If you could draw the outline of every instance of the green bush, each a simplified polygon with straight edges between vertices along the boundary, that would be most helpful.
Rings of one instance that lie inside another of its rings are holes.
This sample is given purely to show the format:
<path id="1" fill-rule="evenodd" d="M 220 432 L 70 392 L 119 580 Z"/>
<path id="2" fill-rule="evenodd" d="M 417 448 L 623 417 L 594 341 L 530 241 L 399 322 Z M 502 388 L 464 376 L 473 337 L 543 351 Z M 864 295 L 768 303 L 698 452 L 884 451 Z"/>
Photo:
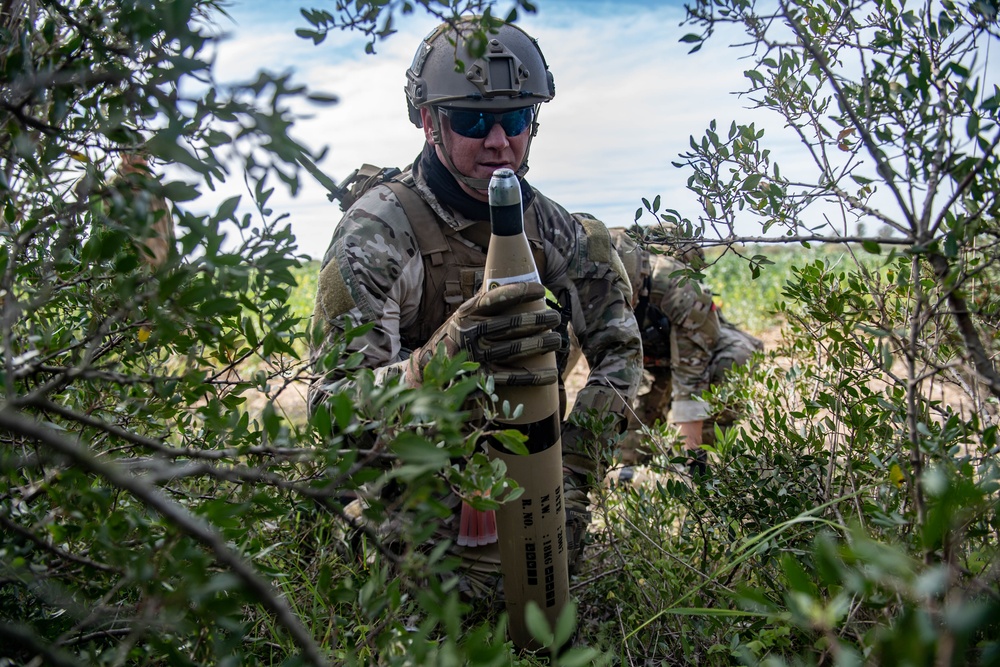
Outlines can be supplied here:
<path id="1" fill-rule="evenodd" d="M 461 360 L 435 362 L 422 389 L 377 385 L 339 343 L 319 365 L 353 374 L 361 392 L 332 389 L 327 411 L 285 413 L 279 399 L 314 376 L 305 361 L 316 272 L 268 206 L 275 181 L 297 191 L 300 169 L 316 157 L 287 136 L 293 119 L 284 108 L 306 92 L 270 75 L 227 89 L 211 85 L 210 37 L 200 21 L 219 7 L 206 2 L 32 3 L 27 18 L 2 14 L 0 294 L 3 400 L 0 412 L 0 640 L 2 664 L 238 664 L 535 665 L 542 657 L 518 654 L 506 640 L 504 616 L 461 603 L 447 553 L 420 547 L 448 511 L 439 500 L 447 489 L 469 498 L 489 488 L 491 504 L 517 492 L 475 449 L 463 409 L 470 394 L 488 389 Z M 764 104 L 810 120 L 823 155 L 875 156 L 871 173 L 826 172 L 814 191 L 782 177 L 750 125 L 692 142 L 690 187 L 705 201 L 707 221 L 725 226 L 742 210 L 762 216 L 766 229 L 803 233 L 804 201 L 840 196 L 844 211 L 868 212 L 875 174 L 885 188 L 914 187 L 901 208 L 953 185 L 936 219 L 908 209 L 893 235 L 793 253 L 748 244 L 744 262 L 727 252 L 706 275 L 730 319 L 758 333 L 782 325 L 782 338 L 750 368 L 706 397 L 712 406 L 742 406 L 742 419 L 709 450 L 710 476 L 694 485 L 663 427 L 650 484 L 616 485 L 595 498 L 598 518 L 587 566 L 574 580 L 582 645 L 549 664 L 999 664 L 997 550 L 998 517 L 996 330 L 996 222 L 995 95 L 986 97 L 963 65 L 971 52 L 949 38 L 995 29 L 995 7 L 944 3 L 936 16 L 877 2 L 847 13 L 836 3 L 787 4 L 777 22 L 799 36 L 782 59 L 763 55 L 748 77 Z M 235 198 L 203 217 L 184 211 L 184 202 L 228 176 L 230 148 L 241 160 L 258 217 L 238 216 Z M 832 55 L 859 43 L 883 48 L 871 87 L 828 75 Z M 165 264 L 150 266 L 140 246 L 153 233 L 155 199 L 170 200 L 179 240 Z M 139 154 L 189 167 L 199 184 L 115 176 L 122 156 Z M 691 15 L 709 29 L 716 17 L 764 27 L 744 2 L 695 3 Z M 951 141 L 939 119 L 954 117 L 972 143 L 955 140 L 951 152 L 930 151 L 931 139 Z M 392 31 L 367 4 L 351 19 L 372 37 Z M 315 42 L 339 25 L 323 12 L 306 12 Z M 569 616 L 554 628 L 532 627 L 551 647 L 573 632 Z M 799 84 L 834 81 L 845 84 L 824 98 Z M 390 483 L 394 493 L 372 496 L 360 515 L 354 497 Z M 858 15 L 885 29 L 861 41 Z M 917 36 L 955 49 L 908 49 Z M 390 451 L 402 464 L 386 471 L 375 463 Z M 387 510 L 409 519 L 386 533 Z"/>
<path id="2" fill-rule="evenodd" d="M 654 478 L 641 485 L 614 485 L 602 499 L 604 520 L 596 539 L 592 586 L 583 593 L 583 607 L 599 618 L 614 613 L 596 632 L 625 661 L 635 657 L 701 664 L 808 664 L 929 663 L 944 656 L 952 664 L 997 664 L 996 611 L 1000 601 L 995 574 L 998 489 L 996 426 L 968 407 L 970 397 L 945 402 L 931 397 L 936 388 L 929 380 L 916 395 L 899 382 L 898 349 L 872 331 L 876 320 L 891 330 L 907 322 L 912 302 L 911 282 L 898 276 L 911 260 L 889 254 L 872 272 L 870 256 L 851 269 L 836 257 L 790 262 L 782 299 L 773 310 L 789 323 L 780 344 L 707 397 L 714 406 L 743 405 L 744 417 L 710 449 L 710 477 L 695 485 L 675 452 L 669 430 L 654 438 L 660 453 L 650 466 Z M 939 368 L 952 353 L 946 346 L 924 349 L 921 368 Z M 916 421 L 923 467 L 918 480 L 913 477 L 910 425 Z M 948 320 L 942 319 L 938 335 L 947 336 Z M 952 393 L 965 386 L 960 379 L 949 388 Z"/>
<path id="3" fill-rule="evenodd" d="M 14 3 L 20 11 L 0 13 L 0 139 L 2 228 L 0 232 L 0 381 L 5 385 L 0 420 L 0 664 L 519 664 L 500 618 L 475 619 L 455 591 L 452 560 L 442 551 L 419 548 L 447 511 L 438 500 L 448 488 L 466 496 L 490 487 L 495 502 L 511 492 L 498 469 L 471 454 L 477 433 L 467 433 L 463 405 L 479 381 L 460 359 L 428 368 L 426 388 L 376 387 L 369 371 L 358 374 L 362 395 L 333 392 L 328 410 L 284 416 L 280 395 L 312 379 L 304 354 L 310 339 L 311 274 L 281 216 L 269 209 L 275 181 L 296 192 L 302 168 L 317 158 L 289 137 L 290 107 L 308 92 L 268 73 L 227 88 L 213 85 L 210 55 L 215 38 L 204 18 L 218 15 L 218 2 L 197 2 Z M 226 200 L 207 216 L 186 212 L 184 204 L 228 177 L 231 169 L 245 176 L 255 216 L 238 214 L 241 197 Z M 411 519 L 392 539 L 379 533 L 389 501 L 372 500 L 362 519 L 344 509 L 362 484 L 395 483 L 392 511 Z M 177 237 L 163 262 L 149 262 L 143 246 L 167 220 Z M 194 182 L 170 181 L 159 173 L 164 162 L 187 167 Z M 339 347 L 323 362 L 353 373 L 354 361 Z M 389 451 L 403 463 L 389 472 L 371 465 Z M 592 660 L 593 652 L 575 651 L 560 662 L 570 665 Z M 151 169 L 129 174 L 122 164 L 140 156 Z"/>

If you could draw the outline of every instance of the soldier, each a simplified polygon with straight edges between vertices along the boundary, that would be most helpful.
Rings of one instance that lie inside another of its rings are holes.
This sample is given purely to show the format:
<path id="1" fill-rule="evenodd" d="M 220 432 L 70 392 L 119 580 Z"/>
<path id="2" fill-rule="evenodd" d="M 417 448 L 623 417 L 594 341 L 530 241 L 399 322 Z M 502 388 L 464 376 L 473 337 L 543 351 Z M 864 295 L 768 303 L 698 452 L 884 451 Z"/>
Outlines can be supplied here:
<path id="1" fill-rule="evenodd" d="M 715 424 L 730 426 L 737 415 L 731 409 L 712 415 L 699 397 L 709 386 L 721 384 L 730 368 L 748 363 L 755 352 L 763 349 L 763 343 L 725 320 L 713 300 L 709 288 L 676 273 L 688 267 L 699 269 L 705 264 L 700 247 L 688 245 L 675 252 L 651 252 L 635 242 L 625 228 L 611 228 L 610 234 L 629 276 L 633 292 L 633 304 L 643 340 L 643 365 L 651 379 L 648 392 L 639 395 L 629 426 L 629 434 L 622 443 L 623 462 L 633 464 L 648 460 L 651 451 L 642 447 L 641 427 L 667 417 L 668 413 L 691 457 L 691 473 L 705 475 L 707 454 L 699 446 L 715 442 Z M 647 242 L 654 232 L 636 227 L 632 232 Z"/>
<path id="2" fill-rule="evenodd" d="M 554 98 L 554 81 L 536 41 L 517 26 L 506 24 L 489 33 L 485 53 L 477 58 L 467 50 L 475 22 L 463 21 L 439 26 L 423 40 L 407 73 L 405 91 L 410 121 L 424 132 L 425 146 L 410 168 L 390 178 L 382 172 L 364 183 L 363 191 L 338 224 L 322 263 L 314 319 L 324 325 L 328 343 L 349 328 L 372 322 L 375 328 L 350 343 L 349 350 L 360 352 L 380 383 L 396 377 L 413 386 L 420 385 L 424 368 L 441 341 L 450 355 L 464 349 L 472 361 L 490 360 L 491 364 L 555 350 L 565 364 L 569 326 L 580 340 L 591 369 L 587 384 L 578 394 L 571 412 L 613 415 L 607 432 L 596 436 L 566 421 L 562 427 L 567 530 L 571 561 L 578 555 L 589 520 L 587 492 L 604 475 L 603 444 L 624 430 L 626 406 L 633 400 L 641 378 L 641 341 L 630 303 L 630 287 L 605 226 L 596 220 L 579 221 L 524 181 L 530 144 L 537 130 L 540 105 Z M 543 284 L 513 284 L 478 295 L 490 233 L 487 185 L 494 171 L 502 167 L 515 170 L 521 185 L 526 228 Z M 543 298 L 546 287 L 559 305 L 527 323 L 522 317 L 502 313 L 522 302 Z M 316 381 L 309 400 L 315 409 L 335 376 Z M 503 350 L 479 331 L 501 331 Z M 515 381 L 541 383 L 557 378 L 520 378 Z M 465 66 L 456 72 L 456 58 Z"/>

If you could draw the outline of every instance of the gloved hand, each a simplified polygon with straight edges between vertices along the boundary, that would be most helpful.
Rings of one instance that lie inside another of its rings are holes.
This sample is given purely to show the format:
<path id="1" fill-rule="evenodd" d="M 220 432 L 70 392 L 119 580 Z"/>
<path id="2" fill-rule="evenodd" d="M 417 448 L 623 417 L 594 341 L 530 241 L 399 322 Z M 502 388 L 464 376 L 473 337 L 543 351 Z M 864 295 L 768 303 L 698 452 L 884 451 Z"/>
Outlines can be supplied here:
<path id="1" fill-rule="evenodd" d="M 450 358 L 462 350 L 468 351 L 470 360 L 490 365 L 495 384 L 526 386 L 551 384 L 557 380 L 557 369 L 538 371 L 519 368 L 504 371 L 503 365 L 525 358 L 554 351 L 561 347 L 561 336 L 552 330 L 561 322 L 559 312 L 548 308 L 524 313 L 511 314 L 511 310 L 521 305 L 544 299 L 546 289 L 539 283 L 512 283 L 475 295 L 460 306 L 431 336 L 425 345 L 413 351 L 406 372 L 407 381 L 414 386 L 422 383 L 424 369 L 440 345 L 444 345 L 445 352 Z"/>

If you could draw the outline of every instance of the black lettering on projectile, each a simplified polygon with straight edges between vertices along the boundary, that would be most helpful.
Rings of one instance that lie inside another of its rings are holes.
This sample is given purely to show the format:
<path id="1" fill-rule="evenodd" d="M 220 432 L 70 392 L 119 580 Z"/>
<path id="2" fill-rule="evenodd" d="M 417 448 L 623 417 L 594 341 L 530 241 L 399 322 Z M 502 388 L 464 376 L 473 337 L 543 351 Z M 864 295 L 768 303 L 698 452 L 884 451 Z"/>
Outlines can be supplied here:
<path id="1" fill-rule="evenodd" d="M 543 552 L 545 568 L 544 569 L 545 591 L 545 607 L 553 607 L 555 604 L 555 579 L 551 539 L 548 539 L 543 542 Z"/>
<path id="2" fill-rule="evenodd" d="M 536 545 L 532 542 L 526 542 L 525 547 L 526 579 L 528 585 L 537 585 L 538 581 L 537 576 L 537 568 Z"/>

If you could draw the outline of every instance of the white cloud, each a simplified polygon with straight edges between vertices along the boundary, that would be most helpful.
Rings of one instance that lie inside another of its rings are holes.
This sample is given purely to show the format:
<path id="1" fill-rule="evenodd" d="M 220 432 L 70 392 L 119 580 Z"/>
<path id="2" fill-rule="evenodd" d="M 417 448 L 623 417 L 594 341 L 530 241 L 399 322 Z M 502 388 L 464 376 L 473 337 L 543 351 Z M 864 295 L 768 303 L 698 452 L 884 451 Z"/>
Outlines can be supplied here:
<path id="1" fill-rule="evenodd" d="M 587 11 L 555 3 L 521 19 L 521 25 L 538 39 L 556 81 L 556 98 L 542 109 L 540 131 L 532 146 L 529 182 L 571 210 L 587 210 L 613 225 L 630 224 L 642 198 L 661 194 L 666 205 L 694 217 L 694 200 L 684 187 L 687 174 L 669 165 L 687 147 L 689 134 L 700 135 L 712 116 L 727 123 L 744 112 L 729 92 L 743 84 L 734 55 L 717 39 L 696 55 L 687 55 L 688 47 L 680 44 L 682 9 L 665 3 L 647 7 L 635 5 L 605 8 L 588 4 Z M 422 144 L 422 132 L 408 123 L 403 93 L 404 73 L 420 40 L 436 23 L 430 18 L 414 15 L 400 24 L 400 33 L 377 45 L 377 56 L 363 55 L 363 39 L 336 32 L 318 47 L 293 35 L 306 22 L 296 14 L 272 14 L 254 2 L 240 2 L 229 9 L 239 23 L 221 49 L 216 67 L 220 80 L 248 79 L 260 66 L 279 72 L 294 67 L 295 80 L 339 97 L 340 104 L 315 110 L 313 117 L 297 123 L 292 135 L 314 148 L 330 146 L 323 168 L 338 180 L 363 163 L 403 166 L 415 158 Z M 271 203 L 275 211 L 287 211 L 303 251 L 317 257 L 324 251 L 341 212 L 318 185 L 309 182 L 295 200 L 277 193 Z M 206 208 L 231 192 L 205 197 Z"/>

